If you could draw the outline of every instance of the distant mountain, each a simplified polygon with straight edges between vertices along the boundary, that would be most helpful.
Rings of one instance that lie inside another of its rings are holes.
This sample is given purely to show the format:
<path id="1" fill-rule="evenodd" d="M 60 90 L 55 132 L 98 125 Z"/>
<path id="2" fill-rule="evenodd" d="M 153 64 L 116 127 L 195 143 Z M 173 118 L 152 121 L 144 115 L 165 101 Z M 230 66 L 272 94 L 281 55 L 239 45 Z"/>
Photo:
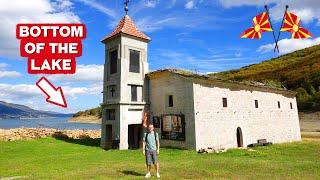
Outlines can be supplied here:
<path id="1" fill-rule="evenodd" d="M 298 105 L 300 110 L 320 110 L 320 45 L 315 45 L 315 46 L 296 51 L 291 53 L 256 64 L 251 65 L 237 69 L 227 71 L 213 74 L 208 74 L 222 79 L 240 81 L 256 81 L 272 86 L 280 87 L 284 87 L 290 90 L 296 91 L 298 93 L 297 95 Z"/>
<path id="2" fill-rule="evenodd" d="M 31 118 L 50 117 L 61 117 L 70 116 L 73 114 L 65 114 L 54 112 L 49 111 L 45 111 L 35 110 L 27 106 L 23 105 L 15 104 L 11 103 L 7 103 L 3 101 L 0 101 L 0 119 L 15 118 Z"/>

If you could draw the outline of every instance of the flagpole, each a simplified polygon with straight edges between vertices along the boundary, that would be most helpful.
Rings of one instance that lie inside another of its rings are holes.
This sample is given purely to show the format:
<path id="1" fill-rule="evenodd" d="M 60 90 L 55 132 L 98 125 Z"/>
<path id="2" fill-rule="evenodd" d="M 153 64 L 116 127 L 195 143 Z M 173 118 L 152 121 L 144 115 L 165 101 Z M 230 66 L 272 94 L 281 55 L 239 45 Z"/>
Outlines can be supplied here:
<path id="1" fill-rule="evenodd" d="M 268 8 L 266 4 L 265 7 L 268 17 L 268 21 L 269 20 L 273 35 L 274 40 L 276 45 L 275 44 L 275 48 L 277 48 L 279 52 L 279 49 L 277 43 L 277 42 L 274 31 L 270 18 Z"/>
<path id="2" fill-rule="evenodd" d="M 284 13 L 281 25 L 278 35 L 277 39 L 276 42 L 277 40 L 276 45 L 278 42 L 280 37 L 281 31 L 281 29 L 283 25 L 285 17 L 287 10 L 289 7 L 290 6 L 286 5 L 286 9 Z M 279 47 L 277 47 L 278 49 L 278 54 L 279 52 Z M 276 46 L 274 50 L 275 52 L 276 48 Z"/>

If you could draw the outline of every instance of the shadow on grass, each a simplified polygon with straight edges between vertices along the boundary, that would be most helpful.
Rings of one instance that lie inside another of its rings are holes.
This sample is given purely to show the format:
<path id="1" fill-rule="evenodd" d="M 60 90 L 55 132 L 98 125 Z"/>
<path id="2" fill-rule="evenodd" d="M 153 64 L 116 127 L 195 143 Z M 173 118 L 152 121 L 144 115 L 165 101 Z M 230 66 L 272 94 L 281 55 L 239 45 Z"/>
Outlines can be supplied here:
<path id="1" fill-rule="evenodd" d="M 179 147 L 167 146 L 163 146 L 160 148 L 167 149 L 180 150 L 188 150 L 185 148 Z"/>
<path id="2" fill-rule="evenodd" d="M 61 140 L 70 143 L 76 144 L 83 145 L 87 146 L 100 147 L 100 142 L 101 138 L 91 138 L 88 136 L 81 136 L 77 139 L 71 138 L 61 132 L 56 132 L 51 136 L 58 140 Z"/>
<path id="3" fill-rule="evenodd" d="M 144 174 L 134 171 L 130 170 L 125 170 L 120 172 L 126 175 L 139 176 L 144 176 Z"/>

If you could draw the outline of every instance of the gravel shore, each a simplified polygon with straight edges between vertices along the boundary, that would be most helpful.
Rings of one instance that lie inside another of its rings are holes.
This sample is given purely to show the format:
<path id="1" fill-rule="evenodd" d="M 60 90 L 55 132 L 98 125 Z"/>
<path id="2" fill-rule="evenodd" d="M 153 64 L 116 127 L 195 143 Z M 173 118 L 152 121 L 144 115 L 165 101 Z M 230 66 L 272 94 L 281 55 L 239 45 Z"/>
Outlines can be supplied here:
<path id="1" fill-rule="evenodd" d="M 72 122 L 85 123 L 101 124 L 102 119 L 96 116 L 79 116 L 77 117 L 73 117 L 68 120 L 68 122 Z"/>
<path id="2" fill-rule="evenodd" d="M 45 137 L 59 137 L 76 139 L 93 138 L 93 139 L 102 137 L 101 136 L 101 131 L 99 130 L 79 130 L 81 129 L 73 130 L 59 130 L 51 128 L 16 128 L 12 129 L 0 129 L 0 141 L 11 141 L 18 140 L 35 139 Z"/>

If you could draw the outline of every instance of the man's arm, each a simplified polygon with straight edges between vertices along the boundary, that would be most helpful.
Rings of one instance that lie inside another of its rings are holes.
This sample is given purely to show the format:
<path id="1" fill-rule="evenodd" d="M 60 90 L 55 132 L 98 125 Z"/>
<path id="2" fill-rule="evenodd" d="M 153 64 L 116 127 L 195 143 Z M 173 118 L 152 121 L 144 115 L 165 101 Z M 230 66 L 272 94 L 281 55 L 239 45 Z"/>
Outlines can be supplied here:
<path id="1" fill-rule="evenodd" d="M 145 151 L 146 141 L 146 133 L 145 134 L 144 132 L 143 137 L 142 139 L 143 143 L 142 147 L 143 155 L 145 155 Z"/>
<path id="2" fill-rule="evenodd" d="M 160 150 L 160 143 L 158 139 L 157 141 L 157 154 L 159 154 Z"/>
<path id="3" fill-rule="evenodd" d="M 156 144 L 157 144 L 157 153 L 159 155 L 160 152 L 160 141 L 159 141 L 159 136 L 157 136 L 157 139 L 156 139 L 157 141 L 156 141 Z M 157 134 L 158 135 L 158 134 Z"/>
<path id="4" fill-rule="evenodd" d="M 143 138 L 143 143 L 142 147 L 143 155 L 145 155 L 145 140 Z"/>

